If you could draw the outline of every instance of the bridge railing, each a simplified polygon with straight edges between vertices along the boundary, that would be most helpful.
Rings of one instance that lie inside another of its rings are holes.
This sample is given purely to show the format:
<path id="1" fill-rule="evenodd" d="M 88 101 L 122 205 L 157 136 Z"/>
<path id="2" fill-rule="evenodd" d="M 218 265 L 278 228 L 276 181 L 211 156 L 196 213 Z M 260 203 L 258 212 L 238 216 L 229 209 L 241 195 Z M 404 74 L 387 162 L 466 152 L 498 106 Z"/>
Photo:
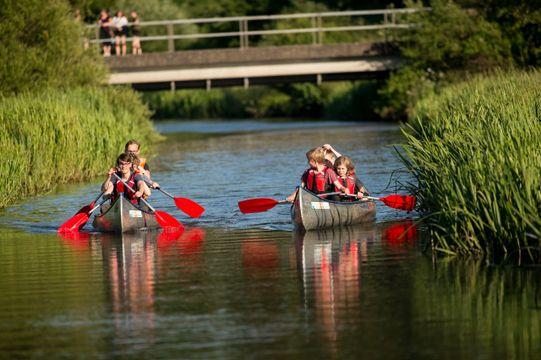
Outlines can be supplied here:
<path id="1" fill-rule="evenodd" d="M 415 9 L 405 8 L 399 9 L 364 10 L 331 12 L 307 13 L 250 16 L 238 16 L 215 18 L 205 18 L 147 21 L 140 22 L 138 25 L 144 35 L 139 37 L 140 42 L 167 42 L 166 51 L 172 52 L 176 50 L 175 42 L 181 40 L 192 40 L 222 38 L 238 38 L 238 47 L 244 49 L 257 44 L 250 39 L 276 35 L 311 34 L 311 44 L 322 44 L 324 33 L 371 31 L 380 31 L 383 35 L 383 40 L 387 41 L 392 30 L 408 28 L 414 25 L 403 20 L 404 15 L 430 10 L 427 8 Z M 105 39 L 99 39 L 99 24 L 87 25 L 87 42 L 98 47 L 101 43 L 112 42 L 115 38 Z M 294 22 L 297 27 L 291 28 L 268 28 L 268 26 L 254 25 L 255 22 L 298 20 L 306 20 Z M 235 27 L 235 31 L 200 32 L 200 27 L 212 24 L 217 24 L 231 28 Z M 328 25 L 324 24 L 324 20 L 334 18 L 334 22 L 327 20 Z M 126 42 L 133 42 L 133 37 L 127 37 Z M 344 24 L 344 18 L 349 18 L 349 24 Z M 161 32 L 165 34 L 149 34 L 153 32 Z M 180 26 L 184 26 L 183 31 L 178 31 Z M 134 23 L 129 23 L 127 27 L 131 28 Z M 144 31 L 153 27 L 153 31 Z M 354 16 L 360 18 L 353 20 Z"/>

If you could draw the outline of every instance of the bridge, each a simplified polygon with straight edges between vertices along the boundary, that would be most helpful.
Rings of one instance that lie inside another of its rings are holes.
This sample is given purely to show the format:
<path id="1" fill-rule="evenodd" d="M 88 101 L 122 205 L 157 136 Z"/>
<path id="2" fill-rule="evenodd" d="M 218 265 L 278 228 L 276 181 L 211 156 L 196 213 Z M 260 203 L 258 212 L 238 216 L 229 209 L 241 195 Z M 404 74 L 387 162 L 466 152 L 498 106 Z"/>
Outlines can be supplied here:
<path id="1" fill-rule="evenodd" d="M 408 15 L 416 12 L 429 9 L 394 9 L 230 17 L 140 22 L 141 34 L 140 40 L 145 53 L 141 55 L 113 56 L 104 58 L 112 73 L 108 81 L 111 85 L 128 84 L 139 90 L 154 90 L 190 88 L 206 88 L 230 86 L 245 86 L 290 82 L 316 82 L 386 77 L 391 70 L 400 66 L 401 60 L 392 44 L 396 32 L 413 26 L 408 20 Z M 214 48 L 183 50 L 201 39 L 223 40 Z M 108 40 L 98 39 L 96 26 L 89 26 L 96 36 L 88 42 L 97 46 Z M 222 48 L 225 38 L 229 38 L 227 45 L 236 47 Z M 280 45 L 283 41 L 293 45 Z M 127 43 L 134 41 L 130 36 Z M 211 31 L 225 29 L 229 31 Z"/>

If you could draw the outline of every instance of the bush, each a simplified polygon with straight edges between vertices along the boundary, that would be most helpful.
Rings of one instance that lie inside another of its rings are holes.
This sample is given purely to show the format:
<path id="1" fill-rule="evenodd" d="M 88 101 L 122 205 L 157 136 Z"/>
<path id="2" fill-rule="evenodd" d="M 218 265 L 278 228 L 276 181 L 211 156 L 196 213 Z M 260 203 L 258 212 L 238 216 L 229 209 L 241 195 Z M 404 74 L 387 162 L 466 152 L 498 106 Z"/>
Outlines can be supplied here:
<path id="1" fill-rule="evenodd" d="M 90 50 L 84 51 L 81 35 L 83 30 L 80 24 L 75 21 L 67 2 L 60 0 L 6 0 L 0 7 L 0 52 L 0 93 L 4 94 L 38 90 L 48 87 L 57 88 L 68 88 L 73 86 L 98 84 L 106 80 L 106 71 L 96 53 Z"/>
<path id="2" fill-rule="evenodd" d="M 384 105 L 379 111 L 382 116 L 399 118 L 410 114 L 414 104 L 424 96 L 458 79 L 462 79 L 465 75 L 488 71 L 495 68 L 507 66 L 513 63 L 509 42 L 502 34 L 497 24 L 489 22 L 477 12 L 462 9 L 451 1 L 431 0 L 432 11 L 411 14 L 409 21 L 418 25 L 400 34 L 398 43 L 406 64 L 389 78 L 386 87 L 380 91 Z M 409 7 L 421 7 L 420 3 L 407 2 Z"/>

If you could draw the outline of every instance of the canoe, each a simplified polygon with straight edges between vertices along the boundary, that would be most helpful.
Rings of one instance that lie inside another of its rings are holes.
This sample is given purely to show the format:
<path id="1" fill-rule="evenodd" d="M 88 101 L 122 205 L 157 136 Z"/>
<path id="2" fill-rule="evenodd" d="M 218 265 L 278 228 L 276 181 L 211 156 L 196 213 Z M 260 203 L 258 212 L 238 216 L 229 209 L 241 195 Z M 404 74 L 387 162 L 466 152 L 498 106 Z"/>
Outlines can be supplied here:
<path id="1" fill-rule="evenodd" d="M 297 228 L 307 230 L 336 227 L 350 225 L 360 224 L 374 221 L 376 212 L 376 204 L 372 201 L 362 201 L 344 202 L 329 200 L 320 197 L 304 188 L 300 188 L 291 210 L 292 221 Z"/>
<path id="2" fill-rule="evenodd" d="M 156 219 L 155 215 L 133 204 L 122 195 L 103 213 L 95 216 L 93 223 L 95 229 L 102 232 L 115 232 L 119 233 L 135 231 L 156 229 L 160 227 Z"/>

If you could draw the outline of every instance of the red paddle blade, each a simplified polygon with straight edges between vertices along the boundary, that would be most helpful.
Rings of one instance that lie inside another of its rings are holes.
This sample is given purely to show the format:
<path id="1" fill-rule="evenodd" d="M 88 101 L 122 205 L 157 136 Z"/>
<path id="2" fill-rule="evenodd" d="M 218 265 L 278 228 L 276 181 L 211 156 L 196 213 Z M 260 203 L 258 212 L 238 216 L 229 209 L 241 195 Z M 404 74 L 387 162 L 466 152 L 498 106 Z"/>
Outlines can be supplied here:
<path id="1" fill-rule="evenodd" d="M 91 203 L 81 208 L 76 214 L 82 213 L 86 213 L 88 214 L 93 208 L 95 203 L 93 202 L 91 202 Z"/>
<path id="2" fill-rule="evenodd" d="M 279 203 L 277 200 L 270 198 L 253 198 L 239 201 L 238 204 L 240 211 L 244 214 L 263 212 L 273 208 Z"/>
<path id="3" fill-rule="evenodd" d="M 379 199 L 383 202 L 388 206 L 397 209 L 408 211 L 412 211 L 415 207 L 416 199 L 414 196 L 408 195 L 401 195 L 395 194 Z"/>
<path id="4" fill-rule="evenodd" d="M 174 229 L 182 229 L 184 228 L 181 223 L 172 216 L 169 214 L 163 211 L 156 210 L 154 213 L 158 222 L 163 229 L 165 230 L 169 228 Z"/>
<path id="5" fill-rule="evenodd" d="M 174 197 L 174 201 L 178 209 L 179 209 L 185 213 L 189 216 L 193 218 L 197 218 L 201 216 L 205 210 L 206 209 L 191 199 L 179 197 Z"/>
<path id="6" fill-rule="evenodd" d="M 82 212 L 76 214 L 69 219 L 65 222 L 58 228 L 58 232 L 69 232 L 78 231 L 81 227 L 85 225 L 89 218 L 89 216 L 86 212 Z"/>

